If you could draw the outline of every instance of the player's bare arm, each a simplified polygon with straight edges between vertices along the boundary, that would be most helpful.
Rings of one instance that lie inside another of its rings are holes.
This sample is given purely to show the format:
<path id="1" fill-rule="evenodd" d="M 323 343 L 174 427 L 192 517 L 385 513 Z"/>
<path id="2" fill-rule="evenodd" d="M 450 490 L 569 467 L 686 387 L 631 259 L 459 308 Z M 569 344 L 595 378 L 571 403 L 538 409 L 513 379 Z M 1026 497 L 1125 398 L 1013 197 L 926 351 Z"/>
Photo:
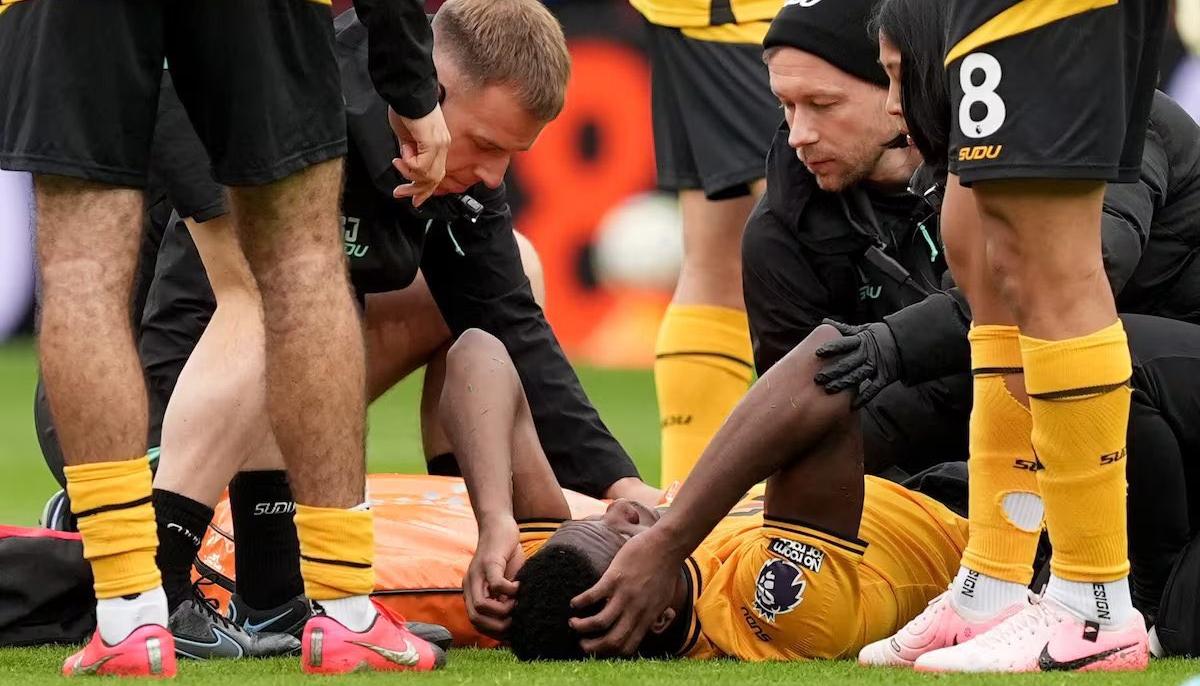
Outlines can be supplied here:
<path id="1" fill-rule="evenodd" d="M 525 394 L 513 364 L 501 341 L 479 329 L 464 332 L 447 354 L 446 375 L 440 406 L 441 416 L 461 467 L 479 529 L 479 542 L 463 584 L 469 618 L 476 627 L 489 635 L 502 636 L 507 629 L 517 585 L 513 580 L 524 561 L 517 526 L 517 519 L 568 519 L 571 513 L 539 442 Z"/>
<path id="2" fill-rule="evenodd" d="M 590 617 L 572 620 L 572 628 L 582 634 L 596 636 L 582 641 L 583 650 L 596 654 L 632 654 L 655 619 L 661 615 L 675 585 L 674 571 L 750 487 L 768 477 L 767 510 L 774 517 L 801 519 L 850 538 L 856 537 L 862 504 L 862 467 L 860 450 L 852 450 L 853 460 L 843 460 L 847 448 L 844 423 L 852 417 L 847 395 L 828 396 L 811 381 L 819 366 L 814 350 L 838 334 L 832 327 L 820 327 L 757 382 L 716 435 L 662 519 L 623 547 L 597 585 L 572 600 L 573 607 L 585 608 L 607 600 L 604 610 Z"/>

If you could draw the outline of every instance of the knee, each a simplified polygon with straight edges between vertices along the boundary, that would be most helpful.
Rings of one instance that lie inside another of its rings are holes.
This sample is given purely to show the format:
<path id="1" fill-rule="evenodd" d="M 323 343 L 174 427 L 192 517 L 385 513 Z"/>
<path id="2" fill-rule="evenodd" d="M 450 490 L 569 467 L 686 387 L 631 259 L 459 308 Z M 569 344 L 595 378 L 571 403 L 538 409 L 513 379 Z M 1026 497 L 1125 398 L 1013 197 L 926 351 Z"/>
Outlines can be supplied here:
<path id="1" fill-rule="evenodd" d="M 544 307 L 545 301 L 545 291 L 544 272 L 540 257 L 531 241 L 522 234 L 514 231 L 514 236 L 517 243 L 524 271 L 529 281 L 535 300 L 539 305 Z"/>
<path id="2" fill-rule="evenodd" d="M 987 268 L 992 278 L 1006 298 L 1013 302 L 1019 300 L 1020 288 L 1023 282 L 1022 271 L 1025 262 L 1020 243 L 1010 231 L 1000 231 L 988 236 L 986 254 Z"/>
<path id="3" fill-rule="evenodd" d="M 446 354 L 446 370 L 447 376 L 460 374 L 481 360 L 490 360 L 507 361 L 508 355 L 502 342 L 493 335 L 481 329 L 473 328 L 465 330 L 450 347 Z"/>

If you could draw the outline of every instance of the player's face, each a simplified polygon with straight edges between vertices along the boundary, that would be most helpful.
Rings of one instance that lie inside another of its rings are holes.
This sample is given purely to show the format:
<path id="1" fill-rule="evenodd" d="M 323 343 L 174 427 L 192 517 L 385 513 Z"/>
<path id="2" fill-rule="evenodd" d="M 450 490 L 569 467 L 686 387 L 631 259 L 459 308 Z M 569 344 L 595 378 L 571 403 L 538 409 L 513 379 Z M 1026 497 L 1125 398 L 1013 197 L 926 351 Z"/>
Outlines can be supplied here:
<path id="1" fill-rule="evenodd" d="M 452 139 L 447 155 L 445 177 L 435 194 L 459 193 L 480 182 L 494 189 L 500 185 L 513 154 L 529 149 L 546 123 L 536 119 L 523 109 L 511 88 L 505 85 L 475 86 L 466 82 L 448 59 L 437 62 L 439 79 L 447 92 L 441 107 Z"/>
<path id="2" fill-rule="evenodd" d="M 658 512 L 633 501 L 621 499 L 612 502 L 604 514 L 566 522 L 554 534 L 546 545 L 557 544 L 568 545 L 584 552 L 598 569 L 605 569 L 619 550 L 629 539 L 653 525 L 659 518 Z"/>
<path id="3" fill-rule="evenodd" d="M 869 176 L 878 164 L 888 142 L 898 134 L 897 118 L 884 112 L 886 93 L 883 89 L 844 72 L 815 55 L 793 48 L 780 48 L 770 52 L 767 61 L 772 91 L 780 101 L 790 130 L 789 143 L 823 190 L 837 192 L 853 185 Z"/>
<path id="4" fill-rule="evenodd" d="M 909 131 L 903 117 L 901 82 L 902 68 L 902 60 L 900 51 L 888 38 L 882 31 L 879 35 L 879 60 L 889 78 L 889 86 L 885 103 L 885 112 L 889 115 L 899 118 L 901 122 L 901 132 L 907 135 Z"/>

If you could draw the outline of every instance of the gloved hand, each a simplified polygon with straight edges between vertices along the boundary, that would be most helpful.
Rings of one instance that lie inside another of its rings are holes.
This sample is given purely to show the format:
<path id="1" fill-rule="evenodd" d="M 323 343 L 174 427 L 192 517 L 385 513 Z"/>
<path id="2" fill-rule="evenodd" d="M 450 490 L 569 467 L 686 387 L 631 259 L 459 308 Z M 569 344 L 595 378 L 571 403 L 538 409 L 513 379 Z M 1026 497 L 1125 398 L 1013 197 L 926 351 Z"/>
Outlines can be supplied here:
<path id="1" fill-rule="evenodd" d="M 835 327 L 843 336 L 826 343 L 816 350 L 816 356 L 829 361 L 814 378 L 815 382 L 824 387 L 827 393 L 832 394 L 853 388 L 857 390 L 857 396 L 852 403 L 853 408 L 861 408 L 884 388 L 901 377 L 901 357 L 894 337 L 887 324 L 881 322 L 862 325 L 850 325 L 825 318 L 823 323 Z"/>

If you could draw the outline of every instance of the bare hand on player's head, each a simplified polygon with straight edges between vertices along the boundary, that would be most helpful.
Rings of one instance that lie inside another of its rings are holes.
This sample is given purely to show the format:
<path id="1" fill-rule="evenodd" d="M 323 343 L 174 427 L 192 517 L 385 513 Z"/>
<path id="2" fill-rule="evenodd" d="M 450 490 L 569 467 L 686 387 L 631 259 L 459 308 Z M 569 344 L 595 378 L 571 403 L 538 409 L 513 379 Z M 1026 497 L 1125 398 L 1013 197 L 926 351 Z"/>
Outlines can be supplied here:
<path id="1" fill-rule="evenodd" d="M 578 610 L 605 603 L 604 608 L 593 616 L 570 619 L 571 628 L 587 637 L 580 642 L 584 652 L 598 656 L 633 655 L 649 629 L 671 602 L 680 573 L 679 566 L 662 558 L 660 546 L 653 541 L 652 529 L 634 536 L 621 549 L 596 585 L 571 600 L 572 607 Z"/>
<path id="2" fill-rule="evenodd" d="M 389 107 L 388 112 L 389 122 L 400 144 L 401 157 L 393 159 L 393 165 L 410 183 L 399 186 L 392 192 L 395 198 L 411 197 L 414 206 L 419 206 L 431 197 L 445 176 L 446 159 L 451 139 L 439 104 L 428 114 L 421 118 L 411 119 L 401 116 Z"/>
<path id="3" fill-rule="evenodd" d="M 504 637 L 511 622 L 510 618 L 518 585 L 513 579 L 524 563 L 524 556 L 520 544 L 517 524 L 511 519 L 505 522 L 481 525 L 476 551 L 470 563 L 463 583 L 465 602 L 470 622 L 483 634 L 499 639 Z"/>

